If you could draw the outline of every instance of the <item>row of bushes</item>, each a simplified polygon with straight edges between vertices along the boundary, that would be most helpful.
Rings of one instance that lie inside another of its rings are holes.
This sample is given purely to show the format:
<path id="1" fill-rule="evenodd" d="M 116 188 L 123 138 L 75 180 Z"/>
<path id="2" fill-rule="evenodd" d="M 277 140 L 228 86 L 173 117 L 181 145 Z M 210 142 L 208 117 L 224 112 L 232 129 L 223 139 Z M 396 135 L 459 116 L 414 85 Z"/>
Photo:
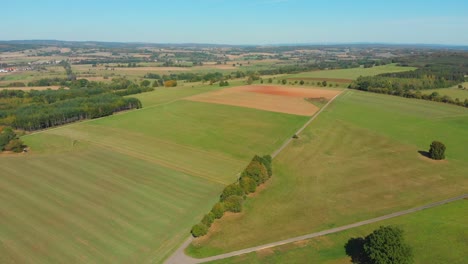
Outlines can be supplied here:
<path id="1" fill-rule="evenodd" d="M 246 198 L 246 195 L 255 192 L 257 187 L 267 181 L 272 175 L 272 158 L 268 155 L 261 157 L 256 155 L 242 173 L 238 181 L 225 187 L 220 196 L 219 202 L 214 205 L 211 211 L 202 218 L 201 222 L 192 227 L 191 232 L 194 237 L 199 237 L 207 234 L 210 226 L 211 226 L 215 219 L 219 219 L 223 216 L 225 212 L 232 212 L 237 213 L 242 211 L 243 203 Z"/>

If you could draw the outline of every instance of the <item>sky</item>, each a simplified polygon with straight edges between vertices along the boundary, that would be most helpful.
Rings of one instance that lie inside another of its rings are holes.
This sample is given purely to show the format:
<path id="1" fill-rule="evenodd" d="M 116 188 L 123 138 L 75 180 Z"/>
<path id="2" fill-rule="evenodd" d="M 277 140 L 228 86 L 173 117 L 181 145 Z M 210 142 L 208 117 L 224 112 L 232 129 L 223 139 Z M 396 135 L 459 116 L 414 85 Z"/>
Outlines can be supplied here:
<path id="1" fill-rule="evenodd" d="M 196 1 L 170 0 L 82 0 L 78 1 L 48 0 L 1 0 L 0 5 L 1 22 L 0 33 L 0 40 L 48 39 L 78 41 L 106 41 L 129 42 L 174 43 L 252 44 L 262 44 L 349 43 L 396 43 L 468 45 L 468 0 L 447 0 L 443 1 L 425 0 L 319 0 L 200 0 Z"/>

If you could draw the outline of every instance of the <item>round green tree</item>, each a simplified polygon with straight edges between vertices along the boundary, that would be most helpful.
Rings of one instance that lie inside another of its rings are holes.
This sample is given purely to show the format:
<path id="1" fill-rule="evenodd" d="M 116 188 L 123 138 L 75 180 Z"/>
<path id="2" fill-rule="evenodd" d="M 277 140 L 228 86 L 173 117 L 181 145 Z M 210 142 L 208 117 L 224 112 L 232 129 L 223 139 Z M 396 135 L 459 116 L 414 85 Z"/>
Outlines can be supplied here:
<path id="1" fill-rule="evenodd" d="M 364 251 L 372 264 L 407 264 L 412 263 L 412 252 L 410 247 L 405 242 L 403 238 L 403 232 L 400 228 L 391 226 L 382 226 L 366 237 L 364 247 Z"/>
<path id="2" fill-rule="evenodd" d="M 193 226 L 191 232 L 193 236 L 194 237 L 198 237 L 206 235 L 208 231 L 208 227 L 204 224 L 202 223 L 200 223 Z"/>
<path id="3" fill-rule="evenodd" d="M 433 141 L 430 146 L 429 153 L 430 158 L 434 159 L 435 160 L 441 160 L 445 159 L 445 154 L 446 146 L 441 142 L 437 141 Z"/>

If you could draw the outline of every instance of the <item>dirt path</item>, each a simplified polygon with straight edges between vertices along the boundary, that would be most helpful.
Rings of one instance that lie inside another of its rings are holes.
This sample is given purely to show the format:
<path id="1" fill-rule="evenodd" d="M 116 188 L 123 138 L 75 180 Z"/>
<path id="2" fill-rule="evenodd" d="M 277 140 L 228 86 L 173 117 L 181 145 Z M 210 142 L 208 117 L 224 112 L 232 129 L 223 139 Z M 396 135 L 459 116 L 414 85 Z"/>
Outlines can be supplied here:
<path id="1" fill-rule="evenodd" d="M 317 116 L 329 106 L 336 98 L 342 94 L 346 94 L 348 92 L 346 91 L 343 92 L 336 95 L 331 99 L 315 114 L 304 124 L 304 126 L 299 129 L 295 134 L 298 135 L 314 120 L 315 120 Z M 273 153 L 271 154 L 272 158 L 275 158 L 286 146 L 290 144 L 290 142 L 294 140 L 291 136 L 279 149 L 278 149 Z"/>
<path id="2" fill-rule="evenodd" d="M 450 203 L 456 201 L 468 198 L 468 194 L 464 194 L 456 197 L 437 202 L 414 208 L 397 212 L 390 214 L 366 220 L 343 226 L 305 235 L 292 238 L 254 247 L 249 248 L 228 253 L 210 257 L 201 259 L 196 259 L 185 255 L 184 250 L 191 242 L 192 238 L 187 239 L 182 245 L 170 258 L 166 260 L 165 264 L 192 264 L 218 260 L 249 253 L 290 243 L 304 240 L 339 232 L 361 226 L 385 220 L 400 216 L 409 214 Z"/>

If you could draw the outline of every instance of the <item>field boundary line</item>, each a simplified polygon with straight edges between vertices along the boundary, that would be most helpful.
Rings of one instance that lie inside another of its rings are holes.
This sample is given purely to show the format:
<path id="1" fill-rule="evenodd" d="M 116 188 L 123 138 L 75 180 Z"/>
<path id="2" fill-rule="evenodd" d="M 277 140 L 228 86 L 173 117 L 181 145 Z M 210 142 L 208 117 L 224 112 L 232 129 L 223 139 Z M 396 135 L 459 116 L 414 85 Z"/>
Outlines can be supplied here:
<path id="1" fill-rule="evenodd" d="M 331 99 L 317 112 L 297 131 L 296 131 L 295 135 L 298 135 L 303 132 L 303 130 L 313 122 L 319 115 L 321 113 L 339 96 L 343 94 L 345 94 L 349 91 L 342 91 Z M 291 137 L 290 137 L 285 143 L 274 152 L 271 155 L 273 159 L 285 148 L 295 139 Z"/>
<path id="2" fill-rule="evenodd" d="M 177 256 L 174 253 L 173 258 L 168 259 L 163 263 L 170 264 L 174 264 L 178 263 L 191 264 L 202 263 L 210 261 L 218 260 L 241 255 L 287 244 L 294 242 L 301 241 L 313 238 L 335 233 L 362 226 L 393 218 L 413 213 L 432 208 L 468 198 L 468 194 L 465 194 L 440 201 L 409 209 L 392 213 L 378 217 L 365 220 L 342 226 L 308 234 L 274 242 L 258 246 L 248 248 L 210 257 L 200 259 L 196 259 L 185 255 L 184 250 L 186 246 L 188 246 L 193 239 L 191 237 L 184 242 L 183 246 L 185 246 L 181 252 L 184 256 Z M 179 254 L 179 251 L 175 252 Z"/>
<path id="3" fill-rule="evenodd" d="M 167 264 L 192 263 L 200 263 L 192 261 L 197 260 L 186 255 L 184 251 L 187 246 L 193 241 L 193 237 L 190 235 L 176 251 L 163 262 Z M 298 135 L 321 113 L 339 96 L 349 92 L 345 90 L 336 95 L 332 98 L 317 112 L 294 134 Z M 285 142 L 271 155 L 273 159 L 284 149 L 290 144 L 293 138 L 291 137 Z M 238 176 L 241 174 L 239 172 Z"/>
<path id="4" fill-rule="evenodd" d="M 24 135 L 21 137 L 25 137 L 50 131 L 61 129 L 61 128 L 79 124 L 87 123 L 106 118 L 119 115 L 122 115 L 135 112 L 154 108 L 160 106 L 166 105 L 182 100 L 184 100 L 189 97 L 194 95 L 189 95 L 191 96 L 187 96 L 171 100 L 171 101 L 160 103 L 137 109 L 135 109 L 124 111 L 116 112 L 111 115 L 101 117 L 92 119 L 86 119 L 82 121 L 74 122 L 67 124 L 61 125 L 56 127 L 52 127 L 33 132 L 29 134 Z M 205 93 L 207 92 L 203 92 L 201 93 Z"/>

